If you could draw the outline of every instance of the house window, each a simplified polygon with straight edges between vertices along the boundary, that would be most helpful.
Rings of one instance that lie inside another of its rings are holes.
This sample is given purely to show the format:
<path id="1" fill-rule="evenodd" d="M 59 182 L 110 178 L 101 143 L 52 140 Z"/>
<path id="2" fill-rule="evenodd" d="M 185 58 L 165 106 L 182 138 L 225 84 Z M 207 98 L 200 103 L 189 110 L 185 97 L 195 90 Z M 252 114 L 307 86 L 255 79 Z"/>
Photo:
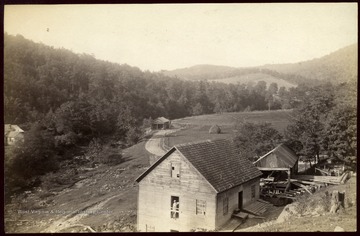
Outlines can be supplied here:
<path id="1" fill-rule="evenodd" d="M 251 199 L 255 199 L 255 194 L 256 196 L 255 191 L 255 185 L 252 185 L 251 188 Z"/>
<path id="2" fill-rule="evenodd" d="M 171 163 L 171 177 L 174 178 L 180 178 L 180 163 Z"/>
<path id="3" fill-rule="evenodd" d="M 225 197 L 223 200 L 223 215 L 226 215 L 228 212 L 228 197 Z"/>
<path id="4" fill-rule="evenodd" d="M 206 201 L 200 200 L 196 200 L 196 215 L 205 215 L 206 213 Z"/>
<path id="5" fill-rule="evenodd" d="M 170 204 L 171 212 L 170 211 L 171 218 L 175 219 L 179 218 L 179 197 L 175 196 L 171 196 L 171 200 Z"/>

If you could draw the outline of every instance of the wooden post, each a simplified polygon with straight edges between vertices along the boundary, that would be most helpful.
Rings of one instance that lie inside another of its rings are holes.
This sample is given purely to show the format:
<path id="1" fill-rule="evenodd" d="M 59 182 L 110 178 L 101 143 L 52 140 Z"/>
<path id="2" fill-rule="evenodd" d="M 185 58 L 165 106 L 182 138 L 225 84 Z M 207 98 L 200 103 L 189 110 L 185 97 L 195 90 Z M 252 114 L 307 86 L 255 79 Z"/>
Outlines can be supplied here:
<path id="1" fill-rule="evenodd" d="M 340 207 L 345 208 L 345 191 L 341 192 L 339 192 L 339 199 Z"/>
<path id="2" fill-rule="evenodd" d="M 331 204 L 330 213 L 336 213 L 338 210 L 340 206 L 339 197 L 339 192 L 338 190 L 334 190 L 332 193 Z"/>
<path id="3" fill-rule="evenodd" d="M 287 185 L 285 191 L 285 192 L 289 190 L 291 184 L 290 179 L 290 172 L 291 174 L 290 168 L 286 171 L 288 175 Z"/>

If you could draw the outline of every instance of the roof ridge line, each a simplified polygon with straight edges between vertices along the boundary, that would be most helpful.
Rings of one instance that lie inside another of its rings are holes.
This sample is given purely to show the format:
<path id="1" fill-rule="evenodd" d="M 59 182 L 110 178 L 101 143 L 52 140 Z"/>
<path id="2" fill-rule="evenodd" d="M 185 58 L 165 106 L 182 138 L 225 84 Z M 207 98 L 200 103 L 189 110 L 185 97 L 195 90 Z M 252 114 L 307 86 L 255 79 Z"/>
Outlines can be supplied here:
<path id="1" fill-rule="evenodd" d="M 268 152 L 262 156 L 260 156 L 257 160 L 253 162 L 253 164 L 257 163 L 259 161 L 270 154 L 271 153 L 278 149 L 278 148 L 284 144 L 285 143 L 280 143 L 280 144 L 276 146 L 276 147 L 272 149 Z"/>
<path id="2" fill-rule="evenodd" d="M 206 140 L 202 140 L 190 142 L 179 144 L 174 145 L 173 147 L 181 147 L 197 144 L 209 142 L 224 141 L 229 140 L 227 139 L 218 139 L 210 140 L 212 139 L 208 139 Z"/>

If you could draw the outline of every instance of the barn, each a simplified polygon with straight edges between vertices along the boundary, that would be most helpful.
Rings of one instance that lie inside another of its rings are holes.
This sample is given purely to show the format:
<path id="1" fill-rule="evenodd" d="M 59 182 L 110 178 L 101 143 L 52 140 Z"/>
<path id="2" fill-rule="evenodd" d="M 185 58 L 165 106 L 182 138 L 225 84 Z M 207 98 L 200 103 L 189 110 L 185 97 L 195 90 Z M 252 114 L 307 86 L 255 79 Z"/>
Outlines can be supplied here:
<path id="1" fill-rule="evenodd" d="M 167 119 L 163 117 L 160 117 L 152 121 L 151 127 L 153 130 L 164 129 L 169 129 L 170 127 L 170 120 Z"/>
<path id="2" fill-rule="evenodd" d="M 259 183 L 262 173 L 248 160 L 239 156 L 236 151 L 234 144 L 229 140 L 211 140 L 179 145 L 172 148 L 135 180 L 139 183 L 137 218 L 138 230 L 142 232 L 188 232 L 199 228 L 209 230 L 214 230 L 218 229 L 229 221 L 234 210 L 242 208 L 256 201 L 259 197 Z"/>

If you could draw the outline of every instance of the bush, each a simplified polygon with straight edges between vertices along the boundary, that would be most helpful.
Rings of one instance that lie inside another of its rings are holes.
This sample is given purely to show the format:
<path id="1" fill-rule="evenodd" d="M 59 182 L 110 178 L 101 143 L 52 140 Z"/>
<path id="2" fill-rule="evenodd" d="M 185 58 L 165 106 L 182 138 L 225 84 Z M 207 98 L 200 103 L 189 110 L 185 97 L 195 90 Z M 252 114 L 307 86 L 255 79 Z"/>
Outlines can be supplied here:
<path id="1" fill-rule="evenodd" d="M 86 158 L 90 159 L 92 161 L 98 161 L 99 157 L 99 155 L 101 152 L 103 147 L 100 141 L 100 139 L 95 138 L 91 140 L 88 146 L 87 151 L 85 154 Z"/>
<path id="2" fill-rule="evenodd" d="M 323 214 L 330 211 L 331 205 L 331 196 L 328 191 L 322 191 L 324 192 L 319 192 L 314 195 L 313 194 L 310 198 L 308 195 L 303 195 L 297 198 L 296 203 L 297 201 L 296 210 L 300 215 L 313 214 Z"/>
<path id="3" fill-rule="evenodd" d="M 129 129 L 126 134 L 126 140 L 127 144 L 132 145 L 136 144 L 140 139 L 142 135 L 142 133 L 139 129 L 135 128 L 133 128 L 133 127 Z"/>
<path id="4" fill-rule="evenodd" d="M 111 154 L 113 155 L 108 155 L 106 159 L 103 161 L 107 164 L 120 164 L 122 161 L 122 156 L 119 154 Z"/>
<path id="5" fill-rule="evenodd" d="M 41 176 L 42 187 L 46 190 L 52 190 L 52 189 L 67 185 L 71 185 L 78 180 L 77 171 L 77 170 L 73 168 L 71 169 L 62 169 L 61 171 L 49 173 L 45 175 Z"/>
<path id="6" fill-rule="evenodd" d="M 120 148 L 113 147 L 110 143 L 110 145 L 103 145 L 101 144 L 99 139 L 94 139 L 90 142 L 88 150 L 88 152 L 84 155 L 92 161 L 95 162 L 114 165 L 119 164 L 123 161 Z"/>

